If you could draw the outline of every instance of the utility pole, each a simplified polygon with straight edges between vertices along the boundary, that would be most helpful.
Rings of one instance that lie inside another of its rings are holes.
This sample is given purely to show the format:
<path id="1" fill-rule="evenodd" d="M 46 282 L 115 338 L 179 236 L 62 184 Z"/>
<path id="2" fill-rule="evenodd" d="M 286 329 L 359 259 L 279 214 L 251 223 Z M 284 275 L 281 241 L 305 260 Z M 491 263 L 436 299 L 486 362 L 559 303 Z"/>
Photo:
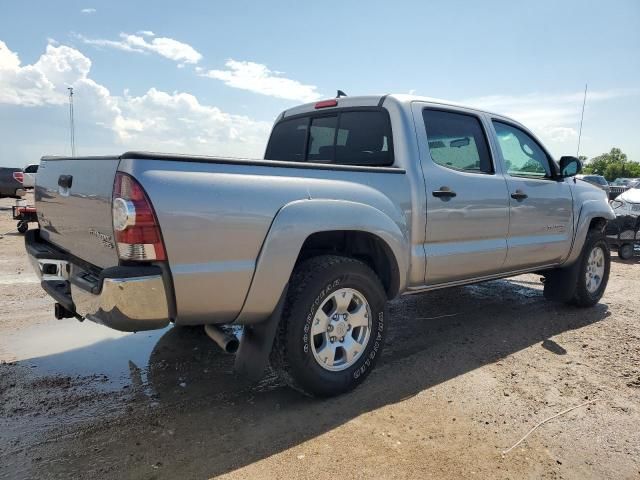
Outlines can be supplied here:
<path id="1" fill-rule="evenodd" d="M 582 129 L 583 125 L 584 112 L 585 108 L 587 93 L 587 84 L 585 84 L 585 88 L 584 95 L 582 110 L 581 117 L 580 125 L 578 142 L 577 151 L 576 157 L 580 158 L 579 157 L 580 146 Z"/>
<path id="2" fill-rule="evenodd" d="M 68 86 L 69 96 L 69 109 L 70 131 L 70 136 L 71 154 L 72 158 L 76 156 L 75 145 L 75 130 L 74 117 L 73 94 L 73 88 Z"/>

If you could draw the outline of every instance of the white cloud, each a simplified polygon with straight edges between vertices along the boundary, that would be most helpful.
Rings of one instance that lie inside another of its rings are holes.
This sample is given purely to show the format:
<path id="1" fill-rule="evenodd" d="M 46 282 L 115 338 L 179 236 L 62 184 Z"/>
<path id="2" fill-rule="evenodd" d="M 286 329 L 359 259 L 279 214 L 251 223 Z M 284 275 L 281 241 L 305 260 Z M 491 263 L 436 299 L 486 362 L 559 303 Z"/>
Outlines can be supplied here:
<path id="1" fill-rule="evenodd" d="M 91 14 L 96 13 L 97 10 L 94 8 L 85 8 L 81 10 L 81 13 L 86 14 Z"/>
<path id="2" fill-rule="evenodd" d="M 48 104 L 62 104 L 66 102 L 67 94 L 66 87 L 86 78 L 91 66 L 91 61 L 80 52 L 72 48 L 64 46 L 47 45 L 45 53 L 33 64 L 22 67 L 20 60 L 17 54 L 9 50 L 5 43 L 0 40 L 0 103 L 29 106 L 34 106 Z"/>
<path id="3" fill-rule="evenodd" d="M 533 130 L 545 143 L 549 143 L 552 148 L 560 152 L 565 152 L 576 145 L 583 100 L 584 91 L 577 91 L 564 94 L 555 94 L 533 93 L 521 95 L 494 95 L 472 98 L 460 102 L 460 103 L 505 115 L 515 119 Z M 612 99 L 636 95 L 640 94 L 640 89 L 616 89 L 587 92 L 586 111 L 595 102 L 600 102 Z"/>
<path id="4" fill-rule="evenodd" d="M 96 39 L 91 39 L 81 35 L 76 35 L 76 37 L 86 44 L 101 47 L 115 48 L 125 51 L 143 53 L 154 53 L 174 61 L 183 63 L 196 64 L 202 59 L 202 55 L 190 45 L 170 38 L 162 37 L 155 37 L 151 31 L 141 31 L 140 34 L 145 36 L 122 33 L 120 35 L 120 40 Z M 154 36 L 149 42 L 144 36 L 150 37 Z"/>
<path id="5" fill-rule="evenodd" d="M 139 35 L 150 36 L 152 37 L 156 35 L 155 34 L 153 31 L 147 30 L 141 30 L 137 32 Z"/>
<path id="6" fill-rule="evenodd" d="M 0 40 L 0 103 L 30 107 L 54 105 L 66 108 L 68 86 L 73 86 L 77 116 L 76 120 L 94 125 L 99 129 L 107 129 L 114 133 L 114 148 L 164 150 L 225 155 L 260 156 L 270 129 L 270 123 L 256 121 L 246 116 L 229 114 L 214 106 L 204 105 L 192 94 L 181 92 L 164 92 L 152 87 L 144 95 L 132 96 L 126 90 L 123 96 L 112 95 L 107 88 L 90 78 L 91 60 L 73 47 L 48 45 L 45 52 L 34 64 L 22 66 L 19 57 Z"/>
<path id="7" fill-rule="evenodd" d="M 311 102 L 321 97 L 316 86 L 303 84 L 298 81 L 283 77 L 281 72 L 271 70 L 265 65 L 247 61 L 237 61 L 230 58 L 225 64 L 227 70 L 210 70 L 206 72 L 199 70 L 199 75 L 223 81 L 228 86 L 274 97 L 303 102 Z"/>

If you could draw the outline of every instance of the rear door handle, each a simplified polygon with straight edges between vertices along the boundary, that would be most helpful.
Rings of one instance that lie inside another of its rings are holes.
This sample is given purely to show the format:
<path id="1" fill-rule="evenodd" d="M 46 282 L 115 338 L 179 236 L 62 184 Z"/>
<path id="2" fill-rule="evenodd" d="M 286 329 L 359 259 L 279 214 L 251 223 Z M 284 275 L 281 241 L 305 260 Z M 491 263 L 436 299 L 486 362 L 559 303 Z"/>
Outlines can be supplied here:
<path id="1" fill-rule="evenodd" d="M 444 186 L 443 186 L 438 190 L 432 191 L 432 195 L 435 197 L 442 198 L 452 198 L 456 196 L 457 194 L 448 187 Z"/>
<path id="2" fill-rule="evenodd" d="M 511 194 L 511 198 L 515 199 L 516 200 L 521 201 L 527 198 L 529 196 L 520 190 L 515 190 L 517 191 Z"/>

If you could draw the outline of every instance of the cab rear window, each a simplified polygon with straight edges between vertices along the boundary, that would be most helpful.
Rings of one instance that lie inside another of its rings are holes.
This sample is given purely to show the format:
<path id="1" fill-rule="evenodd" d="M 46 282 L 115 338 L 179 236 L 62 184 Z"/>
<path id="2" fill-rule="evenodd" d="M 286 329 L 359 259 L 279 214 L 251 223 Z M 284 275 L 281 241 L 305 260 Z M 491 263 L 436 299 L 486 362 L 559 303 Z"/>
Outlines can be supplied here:
<path id="1" fill-rule="evenodd" d="M 264 159 L 365 166 L 388 166 L 393 164 L 393 152 L 389 117 L 386 111 L 381 109 L 371 110 L 349 110 L 346 109 L 325 114 L 314 114 L 298 116 L 281 121 L 273 128 Z"/>

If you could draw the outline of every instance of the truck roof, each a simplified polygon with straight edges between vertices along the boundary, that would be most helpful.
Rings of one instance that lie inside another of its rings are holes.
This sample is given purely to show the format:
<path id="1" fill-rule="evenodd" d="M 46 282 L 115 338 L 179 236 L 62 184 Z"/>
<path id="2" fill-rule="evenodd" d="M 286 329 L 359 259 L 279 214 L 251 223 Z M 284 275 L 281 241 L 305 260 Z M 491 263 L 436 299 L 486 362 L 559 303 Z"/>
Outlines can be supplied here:
<path id="1" fill-rule="evenodd" d="M 486 113 L 496 117 L 507 118 L 512 122 L 520 123 L 504 115 L 489 111 L 473 107 L 456 102 L 437 98 L 406 94 L 387 94 L 383 95 L 345 96 L 336 99 L 340 107 L 377 106 L 382 106 L 383 103 L 389 100 L 397 102 L 399 104 L 408 105 L 416 101 L 464 108 L 470 110 L 482 113 Z M 290 116 L 315 111 L 317 101 L 300 105 L 283 111 L 277 120 Z M 332 100 L 334 99 L 325 99 L 318 101 Z"/>

